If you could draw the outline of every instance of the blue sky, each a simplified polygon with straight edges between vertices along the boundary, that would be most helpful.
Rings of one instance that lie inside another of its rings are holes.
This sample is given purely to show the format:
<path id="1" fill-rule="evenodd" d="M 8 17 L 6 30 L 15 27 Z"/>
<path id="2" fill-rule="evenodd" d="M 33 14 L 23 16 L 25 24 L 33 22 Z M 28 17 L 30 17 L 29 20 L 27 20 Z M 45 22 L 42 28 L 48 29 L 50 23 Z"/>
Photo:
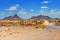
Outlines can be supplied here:
<path id="1" fill-rule="evenodd" d="M 16 14 L 20 17 L 24 19 L 31 18 L 29 17 L 40 15 L 45 15 L 55 18 L 60 18 L 60 0 L 0 0 L 0 19 L 4 19 L 2 18 L 7 17 L 11 15 L 14 16 L 12 15 Z"/>

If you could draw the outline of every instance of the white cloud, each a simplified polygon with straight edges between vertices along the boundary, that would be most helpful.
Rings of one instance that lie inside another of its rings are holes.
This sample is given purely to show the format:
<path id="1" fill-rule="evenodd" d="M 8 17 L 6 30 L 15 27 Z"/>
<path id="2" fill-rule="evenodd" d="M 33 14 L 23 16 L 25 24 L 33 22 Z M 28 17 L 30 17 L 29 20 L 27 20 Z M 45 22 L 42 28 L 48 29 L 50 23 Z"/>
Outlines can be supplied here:
<path id="1" fill-rule="evenodd" d="M 21 6 L 17 4 L 16 6 L 19 7 L 17 6 Z"/>
<path id="2" fill-rule="evenodd" d="M 49 15 L 51 15 L 55 16 L 55 17 L 60 15 L 60 9 L 59 11 L 51 10 L 50 9 Z"/>
<path id="3" fill-rule="evenodd" d="M 51 13 L 47 14 L 54 18 L 60 18 L 60 10 L 58 11 L 51 12 L 51 11 L 49 12 Z"/>
<path id="4" fill-rule="evenodd" d="M 57 10 L 59 9 L 54 9 Z"/>
<path id="5" fill-rule="evenodd" d="M 56 11 L 52 9 L 51 11 L 50 9 L 50 12 L 54 12 Z"/>
<path id="6" fill-rule="evenodd" d="M 28 13 L 24 11 L 20 11 L 19 14 L 20 14 L 24 15 Z"/>
<path id="7" fill-rule="evenodd" d="M 18 8 L 14 6 L 15 7 L 11 7 L 7 10 L 16 10 Z"/>
<path id="8" fill-rule="evenodd" d="M 19 5 L 15 5 L 15 6 L 10 7 L 7 9 L 4 10 L 13 10 L 11 11 L 17 10 L 17 9 Z"/>
<path id="9" fill-rule="evenodd" d="M 50 12 L 45 12 L 42 10 L 40 11 L 41 15 L 45 15 L 49 16 L 53 18 L 60 18 L 60 10 L 56 11 L 55 9 L 53 10 L 48 11 Z"/>
<path id="10" fill-rule="evenodd" d="M 40 3 L 45 4 L 50 3 L 48 1 L 44 1 Z"/>
<path id="11" fill-rule="evenodd" d="M 32 12 L 35 10 L 31 9 L 29 10 Z"/>
<path id="12" fill-rule="evenodd" d="M 41 8 L 49 8 L 46 6 L 41 6 Z"/>

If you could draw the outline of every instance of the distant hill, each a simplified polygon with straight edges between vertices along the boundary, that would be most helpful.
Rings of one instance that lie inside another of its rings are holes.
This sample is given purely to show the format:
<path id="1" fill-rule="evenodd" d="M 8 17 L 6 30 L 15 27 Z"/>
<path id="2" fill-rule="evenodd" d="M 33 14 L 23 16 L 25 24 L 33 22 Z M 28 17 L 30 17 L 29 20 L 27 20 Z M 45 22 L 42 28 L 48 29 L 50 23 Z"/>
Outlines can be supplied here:
<path id="1" fill-rule="evenodd" d="M 9 16 L 4 18 L 4 20 L 22 20 L 22 18 L 21 18 L 16 14 L 13 16 Z"/>
<path id="2" fill-rule="evenodd" d="M 50 20 L 60 20 L 60 18 L 53 18 Z"/>
<path id="3" fill-rule="evenodd" d="M 30 18 L 25 20 L 44 20 L 44 19 L 47 20 L 60 20 L 60 18 L 52 18 L 48 16 L 43 15 L 39 15 L 37 16 L 33 16 Z M 9 16 L 4 18 L 3 20 L 23 20 L 25 19 L 20 18 L 16 13 L 14 16 Z"/>
<path id="4" fill-rule="evenodd" d="M 33 16 L 29 19 L 34 20 L 41 20 L 46 19 L 47 20 L 51 19 L 51 17 L 43 15 L 39 15 L 37 16 Z"/>

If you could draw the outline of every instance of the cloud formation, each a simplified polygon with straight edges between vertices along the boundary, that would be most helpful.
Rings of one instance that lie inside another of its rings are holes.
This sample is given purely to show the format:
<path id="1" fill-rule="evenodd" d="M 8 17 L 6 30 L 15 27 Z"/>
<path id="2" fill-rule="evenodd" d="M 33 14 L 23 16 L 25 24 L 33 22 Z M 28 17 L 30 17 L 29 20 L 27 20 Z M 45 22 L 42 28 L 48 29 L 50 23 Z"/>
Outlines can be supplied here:
<path id="1" fill-rule="evenodd" d="M 19 11 L 19 15 L 20 14 L 24 15 L 28 13 L 25 11 Z"/>
<path id="2" fill-rule="evenodd" d="M 35 9 L 30 9 L 31 12 L 35 11 L 33 10 Z"/>
<path id="3" fill-rule="evenodd" d="M 17 5 L 10 7 L 7 9 L 4 10 L 13 10 L 11 11 L 17 10 L 18 6 L 19 6 L 21 5 Z"/>
<path id="4" fill-rule="evenodd" d="M 41 8 L 49 8 L 46 6 L 41 6 Z"/>
<path id="5" fill-rule="evenodd" d="M 17 4 L 16 7 L 21 6 Z"/>
<path id="6" fill-rule="evenodd" d="M 60 10 L 57 10 L 53 9 L 48 12 L 44 11 L 45 10 L 40 10 L 40 14 L 42 15 L 46 15 L 54 18 L 60 18 L 59 15 L 60 17 Z"/>
<path id="7" fill-rule="evenodd" d="M 40 3 L 45 4 L 50 3 L 48 1 L 44 1 Z"/>

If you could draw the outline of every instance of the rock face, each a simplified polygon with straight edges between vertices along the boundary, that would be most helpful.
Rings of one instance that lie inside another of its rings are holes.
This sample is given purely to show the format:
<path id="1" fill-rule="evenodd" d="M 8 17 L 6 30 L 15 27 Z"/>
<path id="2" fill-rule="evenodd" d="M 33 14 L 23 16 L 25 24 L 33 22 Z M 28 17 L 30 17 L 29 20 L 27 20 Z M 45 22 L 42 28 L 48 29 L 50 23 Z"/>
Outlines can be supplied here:
<path id="1" fill-rule="evenodd" d="M 48 16 L 42 15 L 37 15 L 39 16 L 34 16 L 29 19 L 36 20 L 41 20 L 46 19 L 47 20 L 52 19 Z"/>
<path id="2" fill-rule="evenodd" d="M 23 19 L 17 16 L 19 15 L 15 14 L 14 16 L 5 17 L 4 20 L 21 20 Z"/>

